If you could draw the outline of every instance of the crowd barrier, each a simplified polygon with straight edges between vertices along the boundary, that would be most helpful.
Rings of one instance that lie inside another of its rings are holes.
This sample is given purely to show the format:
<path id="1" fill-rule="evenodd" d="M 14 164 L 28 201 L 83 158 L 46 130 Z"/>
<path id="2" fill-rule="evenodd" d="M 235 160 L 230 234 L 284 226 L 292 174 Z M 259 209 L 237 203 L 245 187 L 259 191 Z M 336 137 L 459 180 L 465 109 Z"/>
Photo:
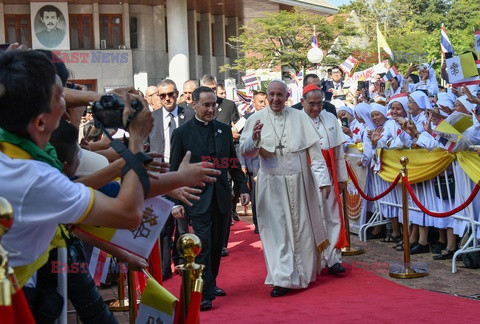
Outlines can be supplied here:
<path id="1" fill-rule="evenodd" d="M 402 197 L 401 184 L 403 180 L 409 193 L 408 198 L 409 222 L 424 226 L 434 226 L 440 228 L 453 227 L 454 233 L 462 237 L 467 233 L 468 237 L 462 247 L 456 251 L 452 260 L 452 273 L 457 272 L 456 257 L 462 254 L 479 251 L 480 227 L 479 217 L 480 211 L 480 195 L 476 195 L 480 188 L 480 159 L 475 152 L 467 152 L 449 153 L 443 150 L 428 151 L 421 149 L 410 149 L 406 150 L 378 150 L 377 155 L 379 159 L 380 172 L 373 172 L 368 169 L 365 181 L 358 179 L 358 166 L 354 165 L 354 159 L 347 159 L 347 165 L 349 173 L 349 187 L 355 186 L 355 190 L 349 190 L 347 200 L 350 205 L 358 202 L 358 197 L 363 198 L 362 217 L 355 216 L 354 221 L 360 219 L 358 232 L 360 240 L 366 241 L 367 230 L 372 227 L 389 223 L 391 217 L 397 217 L 402 223 Z M 400 156 L 407 156 L 410 162 L 408 166 L 408 177 L 401 178 L 400 172 L 401 167 Z M 369 220 L 365 220 L 367 201 L 373 201 L 373 213 Z M 350 147 L 347 153 L 347 157 L 352 154 L 357 158 L 359 154 L 358 149 Z M 347 208 L 349 213 L 354 208 Z"/>

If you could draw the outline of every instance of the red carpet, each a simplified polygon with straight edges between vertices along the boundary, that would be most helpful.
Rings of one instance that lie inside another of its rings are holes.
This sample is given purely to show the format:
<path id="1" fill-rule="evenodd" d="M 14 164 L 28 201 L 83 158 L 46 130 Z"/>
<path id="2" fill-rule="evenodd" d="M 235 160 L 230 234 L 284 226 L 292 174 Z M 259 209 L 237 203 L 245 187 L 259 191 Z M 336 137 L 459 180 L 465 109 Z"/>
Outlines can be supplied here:
<path id="1" fill-rule="evenodd" d="M 361 323 L 370 322 L 392 323 L 401 321 L 431 323 L 460 322 L 477 322 L 480 317 L 480 303 L 476 301 L 428 291 L 421 289 L 413 289 L 402 286 L 374 274 L 354 269 L 346 263 L 347 274 L 341 277 L 337 277 L 325 274 L 317 277 L 317 281 L 308 288 L 279 298 L 270 297 L 271 288 L 264 284 L 266 272 L 259 235 L 253 233 L 253 226 L 242 222 L 235 222 L 230 234 L 229 257 L 223 257 L 217 284 L 227 292 L 227 296 L 216 298 L 213 302 L 213 310 L 200 313 L 200 320 L 204 323 L 303 323 L 309 321 L 316 323 L 349 323 L 356 321 Z M 164 283 L 166 288 L 177 296 L 180 289 L 180 277 L 176 276 Z"/>

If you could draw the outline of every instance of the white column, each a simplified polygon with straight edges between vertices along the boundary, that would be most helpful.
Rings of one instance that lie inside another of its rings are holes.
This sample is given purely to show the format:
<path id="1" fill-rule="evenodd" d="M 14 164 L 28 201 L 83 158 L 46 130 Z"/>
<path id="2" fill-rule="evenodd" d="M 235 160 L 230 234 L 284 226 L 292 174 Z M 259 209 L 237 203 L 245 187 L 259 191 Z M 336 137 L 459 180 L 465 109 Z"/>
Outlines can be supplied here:
<path id="1" fill-rule="evenodd" d="M 128 50 L 130 47 L 130 19 L 129 4 L 127 3 L 123 3 L 123 40 L 124 38 L 123 46 L 124 44 Z"/>
<path id="2" fill-rule="evenodd" d="M 94 4 L 93 2 L 93 21 L 94 41 L 94 48 L 96 49 L 100 49 L 100 32 L 99 13 L 99 5 L 96 1 Z"/>
<path id="3" fill-rule="evenodd" d="M 168 45 L 169 67 L 169 78 L 173 80 L 177 85 L 178 89 L 182 87 L 184 82 L 189 79 L 189 51 L 188 47 L 187 0 L 166 0 L 167 18 Z"/>
<path id="4" fill-rule="evenodd" d="M 0 43 L 2 44 L 6 43 L 6 37 L 5 39 L 6 30 L 4 29 L 5 27 L 5 23 L 1 24 L 0 25 Z M 3 3 L 0 3 L 0 21 L 4 22 L 5 21 L 4 14 L 4 10 Z"/>

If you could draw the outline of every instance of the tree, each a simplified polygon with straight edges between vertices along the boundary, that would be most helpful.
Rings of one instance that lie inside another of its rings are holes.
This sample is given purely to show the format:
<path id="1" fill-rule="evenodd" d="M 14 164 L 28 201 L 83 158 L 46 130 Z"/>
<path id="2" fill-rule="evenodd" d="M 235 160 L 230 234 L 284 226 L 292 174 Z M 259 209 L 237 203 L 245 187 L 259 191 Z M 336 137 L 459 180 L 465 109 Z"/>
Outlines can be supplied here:
<path id="1" fill-rule="evenodd" d="M 275 66 L 289 66 L 297 71 L 313 65 L 307 59 L 307 53 L 310 47 L 313 34 L 313 29 L 315 25 L 320 47 L 325 50 L 331 47 L 334 39 L 334 30 L 338 29 L 341 24 L 338 19 L 331 24 L 327 23 L 326 19 L 321 16 L 296 9 L 290 12 L 286 11 L 266 14 L 265 17 L 253 19 L 252 23 L 241 27 L 241 34 L 237 37 L 230 37 L 228 45 L 235 49 L 239 55 L 233 65 L 225 65 L 220 67 L 221 72 L 230 69 L 243 71 L 248 69 L 269 68 Z"/>

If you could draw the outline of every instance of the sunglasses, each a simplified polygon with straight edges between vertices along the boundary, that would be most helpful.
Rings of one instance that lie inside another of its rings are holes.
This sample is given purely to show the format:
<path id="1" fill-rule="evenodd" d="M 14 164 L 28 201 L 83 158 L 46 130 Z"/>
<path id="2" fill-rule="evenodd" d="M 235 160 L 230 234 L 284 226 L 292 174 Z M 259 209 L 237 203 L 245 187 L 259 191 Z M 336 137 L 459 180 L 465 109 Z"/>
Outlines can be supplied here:
<path id="1" fill-rule="evenodd" d="M 165 93 L 158 94 L 160 95 L 158 96 L 162 99 L 165 99 L 167 96 L 171 98 L 175 96 L 176 94 L 176 93 L 174 90 L 173 92 Z"/>

